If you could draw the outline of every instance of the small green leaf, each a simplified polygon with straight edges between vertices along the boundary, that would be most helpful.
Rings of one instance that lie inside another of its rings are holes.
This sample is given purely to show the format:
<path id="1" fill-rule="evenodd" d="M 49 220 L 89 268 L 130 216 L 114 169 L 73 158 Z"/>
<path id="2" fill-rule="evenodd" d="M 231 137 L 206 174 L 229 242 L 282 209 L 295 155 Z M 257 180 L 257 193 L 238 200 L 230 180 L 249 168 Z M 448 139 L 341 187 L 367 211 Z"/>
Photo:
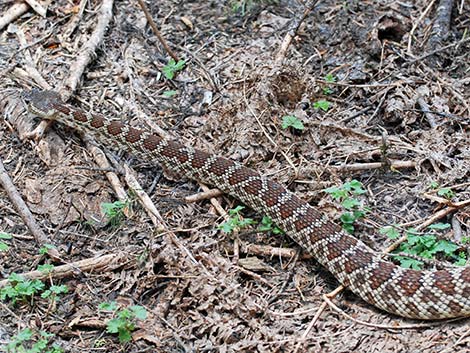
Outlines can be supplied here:
<path id="1" fill-rule="evenodd" d="M 45 299 L 49 297 L 52 293 L 52 291 L 51 290 L 47 290 L 45 291 L 41 294 L 41 298 Z"/>
<path id="2" fill-rule="evenodd" d="M 107 323 L 107 332 L 112 333 L 118 333 L 120 328 L 121 327 L 123 323 L 121 319 L 115 318 L 110 320 Z"/>
<path id="3" fill-rule="evenodd" d="M 98 305 L 98 307 L 100 310 L 107 311 L 115 311 L 118 307 L 117 303 L 114 301 L 110 302 L 104 302 Z"/>
<path id="4" fill-rule="evenodd" d="M 291 127 L 298 130 L 303 130 L 304 128 L 302 121 L 295 116 L 293 115 L 287 115 L 282 118 L 282 128 L 285 129 Z"/>
<path id="5" fill-rule="evenodd" d="M 444 223 L 434 223 L 436 224 L 432 224 L 427 228 L 434 230 L 442 230 L 450 228 L 450 224 Z"/>
<path id="6" fill-rule="evenodd" d="M 51 291 L 56 294 L 64 294 L 68 293 L 68 287 L 65 285 L 52 285 L 50 288 Z"/>
<path id="7" fill-rule="evenodd" d="M 274 234 L 276 235 L 280 234 L 284 234 L 284 231 L 276 225 L 275 225 L 270 217 L 266 216 L 265 215 L 262 219 L 261 223 L 258 228 L 258 230 L 262 232 L 266 232 L 270 231 Z"/>
<path id="8" fill-rule="evenodd" d="M 455 193 L 449 188 L 442 188 L 437 191 L 437 195 L 442 196 L 448 199 L 450 199 L 455 196 Z"/>
<path id="9" fill-rule="evenodd" d="M 347 198 L 341 203 L 344 208 L 350 210 L 361 205 L 361 203 L 356 199 L 351 198 Z"/>
<path id="10" fill-rule="evenodd" d="M 344 223 L 354 223 L 354 222 L 356 219 L 352 213 L 346 212 L 348 213 L 344 213 L 340 216 L 340 220 Z"/>
<path id="11" fill-rule="evenodd" d="M 456 266 L 465 266 L 467 262 L 467 256 L 466 252 L 462 251 L 460 251 L 457 257 L 458 259 L 455 263 Z"/>
<path id="12" fill-rule="evenodd" d="M 21 342 L 27 341 L 31 339 L 33 335 L 33 333 L 32 329 L 28 328 L 26 328 L 18 333 L 15 337 L 16 337 L 16 341 Z"/>
<path id="13" fill-rule="evenodd" d="M 53 333 L 49 333 L 45 331 L 41 330 L 40 329 L 39 333 L 41 337 L 46 338 L 51 338 L 55 336 Z"/>
<path id="14" fill-rule="evenodd" d="M 18 292 L 10 285 L 8 285 L 1 289 L 0 290 L 0 298 L 1 300 L 5 300 L 8 298 L 13 299 L 17 297 L 18 296 Z"/>
<path id="15" fill-rule="evenodd" d="M 12 239 L 12 235 L 4 232 L 0 232 L 0 239 L 7 240 L 8 240 Z"/>
<path id="16" fill-rule="evenodd" d="M 137 319 L 141 320 L 145 320 L 147 317 L 147 312 L 145 308 L 141 306 L 135 305 L 136 306 L 131 306 L 130 309 L 134 314 Z"/>
<path id="17" fill-rule="evenodd" d="M 177 91 L 175 90 L 168 90 L 163 92 L 163 96 L 168 97 L 166 98 L 170 98 L 177 94 Z"/>
<path id="18" fill-rule="evenodd" d="M 406 257 L 400 256 L 396 256 L 400 263 L 400 266 L 404 268 L 409 268 L 417 270 L 419 270 L 422 268 L 423 262 L 418 260 Z"/>
<path id="19" fill-rule="evenodd" d="M 345 189 L 337 187 L 331 187 L 323 190 L 325 191 L 325 192 L 330 194 L 335 200 L 339 200 L 344 199 L 348 196 L 348 192 Z"/>
<path id="20" fill-rule="evenodd" d="M 355 229 L 353 225 L 349 223 L 344 223 L 343 222 L 342 227 L 347 233 L 352 234 L 354 233 L 354 229 Z"/>
<path id="21" fill-rule="evenodd" d="M 185 65 L 185 61 L 183 60 L 179 60 L 174 67 L 175 71 L 178 71 L 183 69 Z"/>
<path id="22" fill-rule="evenodd" d="M 325 76 L 325 81 L 329 83 L 334 83 L 336 80 L 335 76 L 333 74 L 329 73 Z"/>
<path id="23" fill-rule="evenodd" d="M 432 189 L 437 189 L 439 187 L 439 183 L 438 183 L 434 181 L 430 183 L 429 187 Z"/>
<path id="24" fill-rule="evenodd" d="M 320 109 L 326 112 L 327 111 L 329 110 L 331 103 L 328 101 L 324 100 L 320 100 L 316 102 L 314 102 L 313 107 L 316 109 Z"/>
<path id="25" fill-rule="evenodd" d="M 9 247 L 6 243 L 2 242 L 0 242 L 0 252 L 6 251 L 10 248 Z"/>
<path id="26" fill-rule="evenodd" d="M 125 343 L 130 341 L 132 339 L 131 334 L 129 330 L 130 329 L 125 328 L 121 328 L 119 331 L 119 340 L 121 343 Z"/>
<path id="27" fill-rule="evenodd" d="M 109 217 L 113 217 L 115 216 L 126 207 L 127 203 L 122 201 L 116 201 L 112 203 L 102 203 L 101 206 L 102 212 Z"/>
<path id="28" fill-rule="evenodd" d="M 108 219 L 108 224 L 109 224 L 114 227 L 119 225 L 121 221 L 124 217 L 124 210 L 127 206 L 128 208 L 129 202 L 127 201 L 116 201 L 112 203 L 103 203 L 101 204 L 101 208 L 103 213 Z"/>
<path id="29" fill-rule="evenodd" d="M 125 308 L 118 313 L 118 317 L 122 320 L 123 320 L 123 322 L 128 320 L 129 319 L 133 318 L 133 314 L 129 309 Z"/>
<path id="30" fill-rule="evenodd" d="M 398 231 L 395 227 L 391 226 L 387 226 L 379 229 L 379 233 L 381 234 L 385 234 L 388 238 L 393 240 L 399 238 L 400 235 Z"/>
<path id="31" fill-rule="evenodd" d="M 352 191 L 353 193 L 358 195 L 366 193 L 366 192 L 363 188 L 363 184 L 359 181 L 355 179 L 354 179 L 349 182 L 345 184 L 345 187 L 349 189 L 348 190 Z"/>
<path id="32" fill-rule="evenodd" d="M 23 282 L 25 280 L 24 277 L 14 272 L 9 275 L 8 279 L 10 283 L 21 282 Z"/>
<path id="33" fill-rule="evenodd" d="M 409 236 L 415 236 L 419 235 L 419 233 L 416 229 L 411 227 L 406 230 L 406 235 Z"/>
<path id="34" fill-rule="evenodd" d="M 169 59 L 168 64 L 163 67 L 162 71 L 164 75 L 167 79 L 173 79 L 175 76 L 176 72 L 177 72 L 183 69 L 186 63 L 184 60 L 180 60 L 176 63 L 174 59 Z"/>
<path id="35" fill-rule="evenodd" d="M 241 228 L 245 227 L 249 225 L 256 224 L 256 221 L 251 218 L 242 218 L 244 219 L 239 219 L 238 222 L 237 221 L 239 227 Z"/>
<path id="36" fill-rule="evenodd" d="M 429 249 L 435 245 L 437 240 L 435 236 L 433 235 L 426 234 L 418 237 L 418 239 L 419 243 Z"/>
<path id="37" fill-rule="evenodd" d="M 225 233 L 229 233 L 233 232 L 234 229 L 232 225 L 227 221 L 218 226 L 219 230 L 220 229 Z"/>
<path id="38" fill-rule="evenodd" d="M 245 207 L 240 205 L 238 206 L 233 209 L 231 209 L 228 211 L 229 215 L 234 216 L 239 214 L 241 210 L 242 211 Z"/>
<path id="39" fill-rule="evenodd" d="M 48 273 L 52 272 L 52 270 L 56 267 L 53 265 L 49 264 L 46 264 L 42 265 L 38 265 L 37 270 L 44 273 Z"/>
<path id="40" fill-rule="evenodd" d="M 435 246 L 436 251 L 440 251 L 446 254 L 446 255 L 450 255 L 454 253 L 458 248 L 459 250 L 459 246 L 449 241 L 445 240 L 439 240 L 437 243 L 436 248 Z"/>
<path id="41" fill-rule="evenodd" d="M 57 248 L 52 244 L 44 244 L 39 250 L 39 254 L 42 255 L 46 255 L 49 250 Z"/>

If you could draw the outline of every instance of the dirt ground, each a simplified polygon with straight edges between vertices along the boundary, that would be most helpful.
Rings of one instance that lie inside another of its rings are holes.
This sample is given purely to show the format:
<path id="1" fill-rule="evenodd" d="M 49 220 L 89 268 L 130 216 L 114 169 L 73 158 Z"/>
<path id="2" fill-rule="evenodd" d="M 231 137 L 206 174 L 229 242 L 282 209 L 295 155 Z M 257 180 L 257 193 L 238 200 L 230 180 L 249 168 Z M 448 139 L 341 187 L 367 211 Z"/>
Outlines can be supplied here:
<path id="1" fill-rule="evenodd" d="M 378 310 L 346 290 L 332 299 L 337 311 L 321 297 L 338 287 L 338 282 L 286 236 L 260 231 L 255 224 L 227 234 L 219 229 L 226 212 L 241 204 L 224 194 L 190 203 L 185 199 L 202 191 L 200 184 L 163 171 L 157 164 L 102 146 L 112 165 L 104 169 L 92 140 L 55 122 L 41 137 L 25 136 L 40 122 L 26 115 L 20 97 L 23 90 L 42 86 L 74 94 L 68 102 L 87 111 L 118 117 L 133 125 L 165 130 L 175 140 L 237 160 L 287 185 L 289 189 L 337 220 L 343 209 L 324 189 L 357 179 L 367 191 L 357 199 L 371 210 L 355 224 L 355 235 L 377 251 L 383 251 L 394 242 L 377 230 L 392 223 L 403 229 L 433 221 L 452 225 L 437 236 L 456 242 L 465 254 L 465 240 L 470 234 L 470 165 L 470 2 L 454 1 L 448 28 L 438 1 L 322 1 L 314 4 L 297 1 L 147 1 L 147 7 L 172 51 L 187 64 L 172 81 L 161 74 L 170 57 L 149 25 L 137 1 L 59 0 L 50 5 L 44 18 L 28 8 L 0 31 L 0 160 L 56 255 L 44 254 L 7 193 L 0 186 L 0 233 L 13 236 L 2 241 L 9 249 L 0 252 L 0 278 L 27 273 L 47 263 L 57 267 L 72 263 L 65 272 L 44 275 L 46 285 L 67 285 L 68 291 L 54 300 L 38 296 L 15 303 L 0 301 L 0 346 L 4 347 L 24 328 L 55 334 L 48 340 L 70 352 L 470 352 L 468 321 L 424 322 L 403 319 Z M 148 316 L 137 321 L 130 343 L 120 343 L 117 335 L 105 331 L 113 313 L 99 308 L 100 303 L 116 301 L 120 309 L 134 305 L 145 307 Z M 127 164 L 165 222 L 157 228 L 124 176 Z M 105 2 L 112 5 L 112 14 L 82 75 L 79 60 L 93 40 Z M 130 198 L 122 218 L 110 226 L 101 205 L 117 201 L 116 182 Z M 303 130 L 282 127 L 284 116 L 295 116 L 304 126 Z M 260 222 L 263 216 L 245 208 L 242 216 Z M 0 16 L 13 6 L 14 0 L 0 3 Z M 447 198 L 437 192 L 448 187 L 453 194 Z M 110 170 L 118 179 L 110 182 Z"/>

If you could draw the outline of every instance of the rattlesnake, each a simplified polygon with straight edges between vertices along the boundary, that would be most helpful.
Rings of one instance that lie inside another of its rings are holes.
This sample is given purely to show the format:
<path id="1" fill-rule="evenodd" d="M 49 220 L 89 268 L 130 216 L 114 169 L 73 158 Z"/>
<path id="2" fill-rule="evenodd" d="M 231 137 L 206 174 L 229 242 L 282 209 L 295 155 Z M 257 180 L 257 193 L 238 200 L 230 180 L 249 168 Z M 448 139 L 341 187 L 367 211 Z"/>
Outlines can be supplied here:
<path id="1" fill-rule="evenodd" d="M 367 302 L 388 312 L 409 318 L 436 319 L 470 316 L 470 267 L 458 267 L 449 269 L 421 271 L 402 268 L 392 263 L 382 260 L 380 256 L 362 242 L 345 232 L 318 209 L 308 204 L 276 182 L 236 162 L 186 146 L 175 141 L 166 140 L 148 131 L 134 128 L 120 121 L 95 114 L 89 114 L 62 102 L 58 94 L 52 91 L 33 90 L 24 95 L 30 112 L 44 119 L 56 120 L 93 136 L 102 143 L 118 146 L 146 160 L 156 161 L 167 169 L 189 178 L 213 185 L 236 198 L 255 210 L 268 216 L 305 250 L 310 253 L 342 283 Z"/>

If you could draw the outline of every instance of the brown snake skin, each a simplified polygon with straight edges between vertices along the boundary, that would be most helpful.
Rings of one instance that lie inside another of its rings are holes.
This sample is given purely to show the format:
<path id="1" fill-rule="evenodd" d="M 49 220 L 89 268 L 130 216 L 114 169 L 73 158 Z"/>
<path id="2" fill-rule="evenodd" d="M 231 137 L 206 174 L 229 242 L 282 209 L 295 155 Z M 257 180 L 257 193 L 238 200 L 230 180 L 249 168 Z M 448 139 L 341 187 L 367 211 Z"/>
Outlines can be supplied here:
<path id="1" fill-rule="evenodd" d="M 116 145 L 146 160 L 154 160 L 168 169 L 186 177 L 210 184 L 233 196 L 260 213 L 267 215 L 304 249 L 310 253 L 342 283 L 367 302 L 388 312 L 409 318 L 436 319 L 470 316 L 470 267 L 459 267 L 441 270 L 420 271 L 402 268 L 392 263 L 381 260 L 380 256 L 362 242 L 343 231 L 341 227 L 331 221 L 316 208 L 305 202 L 279 184 L 236 162 L 164 139 L 148 131 L 136 129 L 122 122 L 99 115 L 86 113 L 62 102 L 57 93 L 50 91 L 40 91 L 34 90 L 24 95 L 31 113 L 45 119 L 55 120 L 93 136 L 99 141 L 105 144 Z"/>

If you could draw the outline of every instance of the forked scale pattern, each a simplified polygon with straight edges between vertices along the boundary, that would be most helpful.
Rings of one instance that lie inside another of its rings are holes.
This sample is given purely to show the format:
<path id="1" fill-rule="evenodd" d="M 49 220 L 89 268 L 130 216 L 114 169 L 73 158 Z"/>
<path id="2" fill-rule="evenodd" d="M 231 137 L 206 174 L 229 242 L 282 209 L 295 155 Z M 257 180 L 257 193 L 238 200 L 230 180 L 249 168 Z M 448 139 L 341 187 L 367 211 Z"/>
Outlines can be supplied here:
<path id="1" fill-rule="evenodd" d="M 30 112 L 44 119 L 55 120 L 93 136 L 104 145 L 115 145 L 143 159 L 157 162 L 167 169 L 186 177 L 212 185 L 233 196 L 255 210 L 270 217 L 295 241 L 304 249 L 310 253 L 337 278 L 340 283 L 348 287 L 367 302 L 388 312 L 405 317 L 423 319 L 437 319 L 470 316 L 470 267 L 459 267 L 441 270 L 420 271 L 402 268 L 392 263 L 382 260 L 379 255 L 363 243 L 345 232 L 316 208 L 308 204 L 276 182 L 262 176 L 257 172 L 231 160 L 201 151 L 174 141 L 164 139 L 148 131 L 134 128 L 118 120 L 112 119 L 96 114 L 89 114 L 62 102 L 58 94 L 52 91 L 42 91 L 34 90 L 25 94 Z"/>

